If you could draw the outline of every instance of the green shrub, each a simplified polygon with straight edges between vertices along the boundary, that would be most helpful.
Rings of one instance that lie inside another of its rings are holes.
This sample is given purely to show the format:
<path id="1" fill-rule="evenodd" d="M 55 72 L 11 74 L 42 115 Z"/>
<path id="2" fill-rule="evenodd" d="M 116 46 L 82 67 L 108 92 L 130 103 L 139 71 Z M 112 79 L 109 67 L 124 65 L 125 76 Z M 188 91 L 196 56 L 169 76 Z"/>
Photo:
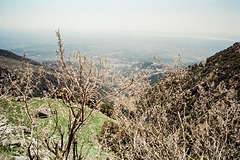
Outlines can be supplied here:
<path id="1" fill-rule="evenodd" d="M 104 147 L 110 147 L 113 152 L 117 153 L 120 150 L 118 149 L 119 145 L 118 142 L 120 137 L 119 136 L 118 131 L 119 133 L 119 127 L 117 123 L 110 120 L 107 121 L 106 120 L 102 126 L 102 129 L 99 134 L 98 137 L 98 139 L 99 143 L 106 144 L 108 145 Z"/>
<path id="2" fill-rule="evenodd" d="M 103 104 L 100 106 L 100 110 L 101 112 L 109 117 L 111 117 L 113 113 L 114 109 L 110 104 Z"/>

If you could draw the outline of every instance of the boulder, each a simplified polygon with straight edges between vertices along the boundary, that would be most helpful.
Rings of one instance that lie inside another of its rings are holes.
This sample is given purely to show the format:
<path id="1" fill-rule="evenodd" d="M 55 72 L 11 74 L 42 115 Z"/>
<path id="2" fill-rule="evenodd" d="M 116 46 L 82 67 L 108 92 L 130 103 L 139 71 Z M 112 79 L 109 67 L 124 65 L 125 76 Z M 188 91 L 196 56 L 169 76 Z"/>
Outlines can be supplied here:
<path id="1" fill-rule="evenodd" d="M 24 131 L 25 134 L 30 134 L 31 133 L 31 129 L 27 127 L 23 126 L 13 126 L 12 129 L 16 131 L 20 132 Z"/>
<path id="2" fill-rule="evenodd" d="M 8 147 L 10 145 L 10 141 L 8 139 L 4 139 L 3 141 L 2 139 L 1 145 L 5 147 Z"/>
<path id="3" fill-rule="evenodd" d="M 22 143 L 20 140 L 10 140 L 10 144 L 8 145 L 13 146 L 15 146 L 20 147 Z"/>
<path id="4" fill-rule="evenodd" d="M 30 134 L 31 133 L 31 129 L 26 127 L 22 127 L 23 130 L 25 134 Z"/>
<path id="5" fill-rule="evenodd" d="M 24 156 L 14 156 L 12 157 L 16 160 L 30 160 L 28 157 Z"/>
<path id="6" fill-rule="evenodd" d="M 40 111 L 36 113 L 35 116 L 37 118 L 43 119 L 44 118 L 48 118 L 49 116 L 49 115 Z"/>
<path id="7" fill-rule="evenodd" d="M 47 118 L 52 116 L 51 110 L 48 108 L 42 108 L 42 109 L 34 111 L 33 114 L 34 117 L 37 118 L 44 119 L 42 118 Z"/>
<path id="8" fill-rule="evenodd" d="M 8 121 L 6 117 L 4 116 L 0 116 L 0 137 L 1 135 L 0 139 L 2 139 L 3 136 L 8 136 L 12 131 L 11 125 L 10 125 L 6 122 Z"/>
<path id="9" fill-rule="evenodd" d="M 15 146 L 20 147 L 22 143 L 21 140 L 17 140 L 13 139 L 14 140 L 5 139 L 0 142 L 1 144 L 0 145 L 5 146 L 3 147 Z"/>

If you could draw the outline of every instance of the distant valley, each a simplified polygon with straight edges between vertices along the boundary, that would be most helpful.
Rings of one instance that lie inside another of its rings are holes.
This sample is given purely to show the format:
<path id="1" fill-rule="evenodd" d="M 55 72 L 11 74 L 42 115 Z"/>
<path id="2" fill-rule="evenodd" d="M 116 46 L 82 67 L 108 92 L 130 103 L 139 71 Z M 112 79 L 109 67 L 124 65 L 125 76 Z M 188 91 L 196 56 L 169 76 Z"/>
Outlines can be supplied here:
<path id="1" fill-rule="evenodd" d="M 182 58 L 182 62 L 186 65 L 193 64 L 205 59 L 220 50 L 234 43 L 234 40 L 229 40 L 191 37 L 177 36 L 157 34 L 122 33 L 92 33 L 84 32 L 72 34 L 64 31 L 62 33 L 62 37 L 65 47 L 65 53 L 68 54 L 74 51 L 78 48 L 81 52 L 81 53 L 89 56 L 106 55 L 108 58 L 110 63 L 114 63 L 116 66 L 123 67 L 127 66 L 128 67 L 134 64 L 144 61 L 148 61 L 155 62 L 152 56 L 159 56 L 163 63 L 171 64 L 178 56 L 179 53 Z M 57 48 L 57 39 L 54 31 L 50 32 L 35 32 L 31 31 L 12 33 L 14 32 L 6 32 L 0 31 L 0 48 L 8 50 L 20 55 L 21 55 L 25 49 L 27 57 L 36 61 L 53 61 L 57 60 L 55 49 Z"/>
<path id="2" fill-rule="evenodd" d="M 185 67 L 201 61 L 211 56 L 218 51 L 234 43 L 233 40 L 195 37 L 173 36 L 152 34 L 122 33 L 84 33 L 84 32 L 72 34 L 67 32 L 62 32 L 62 38 L 65 48 L 65 57 L 67 58 L 69 54 L 77 51 L 77 49 L 83 54 L 96 58 L 99 56 L 106 56 L 109 65 L 114 64 L 115 68 L 118 69 L 127 74 L 137 69 L 141 69 L 147 72 L 150 77 L 151 83 L 154 83 L 160 79 L 165 71 L 159 72 L 158 64 L 153 57 L 157 56 L 161 62 L 167 65 L 173 65 L 174 60 L 178 59 L 178 53 L 181 57 L 181 61 Z M 59 59 L 56 55 L 57 39 L 54 32 L 19 32 L 15 33 L 9 32 L 0 32 L 0 48 L 13 52 L 21 57 L 25 49 L 26 53 L 26 57 L 49 66 L 54 66 Z"/>

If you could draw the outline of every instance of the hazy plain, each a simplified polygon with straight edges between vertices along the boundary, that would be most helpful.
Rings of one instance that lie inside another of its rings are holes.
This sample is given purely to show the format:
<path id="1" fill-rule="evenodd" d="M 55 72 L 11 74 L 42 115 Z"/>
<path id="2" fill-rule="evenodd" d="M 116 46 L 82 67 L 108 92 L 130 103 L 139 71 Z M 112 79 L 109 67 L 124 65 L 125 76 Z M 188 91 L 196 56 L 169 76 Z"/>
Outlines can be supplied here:
<path id="1" fill-rule="evenodd" d="M 66 55 L 78 49 L 84 54 L 89 56 L 106 55 L 113 63 L 121 65 L 134 63 L 142 61 L 154 61 L 153 56 L 159 56 L 164 63 L 172 63 L 175 58 L 180 54 L 182 58 L 182 62 L 188 65 L 205 59 L 226 48 L 234 43 L 234 38 L 221 38 L 221 36 L 211 35 L 206 36 L 198 35 L 169 34 L 165 33 L 135 32 L 84 32 L 62 31 L 62 37 L 65 47 Z M 37 61 L 52 61 L 57 60 L 55 49 L 57 49 L 57 39 L 54 31 L 1 31 L 0 32 L 0 48 L 8 50 L 20 55 L 22 54 L 25 49 L 27 57 Z"/>

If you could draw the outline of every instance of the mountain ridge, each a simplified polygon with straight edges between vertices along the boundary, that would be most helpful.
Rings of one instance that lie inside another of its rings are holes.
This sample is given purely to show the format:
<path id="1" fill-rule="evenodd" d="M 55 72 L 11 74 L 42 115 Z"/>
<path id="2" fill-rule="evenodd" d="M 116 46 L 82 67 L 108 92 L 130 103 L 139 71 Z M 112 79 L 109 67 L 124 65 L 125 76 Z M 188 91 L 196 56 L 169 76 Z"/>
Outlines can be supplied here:
<path id="1" fill-rule="evenodd" d="M 0 56 L 1 56 L 13 59 L 18 61 L 22 61 L 23 60 L 23 56 L 20 56 L 10 51 L 2 49 L 0 49 Z M 41 64 L 33 60 L 28 58 L 24 58 L 24 61 L 31 64 L 35 65 L 39 65 L 40 67 Z"/>

